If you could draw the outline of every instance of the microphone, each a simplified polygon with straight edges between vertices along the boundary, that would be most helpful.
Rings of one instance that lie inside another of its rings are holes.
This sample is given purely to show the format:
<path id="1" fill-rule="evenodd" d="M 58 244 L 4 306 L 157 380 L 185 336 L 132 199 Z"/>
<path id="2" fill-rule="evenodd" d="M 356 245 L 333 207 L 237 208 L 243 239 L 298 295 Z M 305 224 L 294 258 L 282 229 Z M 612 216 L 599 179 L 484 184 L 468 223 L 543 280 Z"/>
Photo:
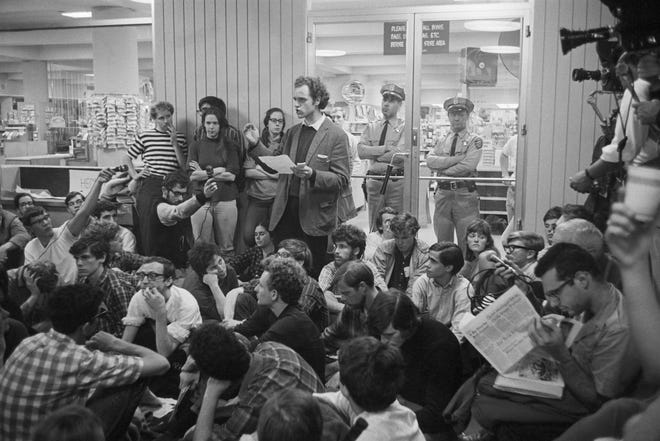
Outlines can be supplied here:
<path id="1" fill-rule="evenodd" d="M 514 276 L 518 277 L 522 276 L 519 271 L 520 270 L 517 270 L 509 264 L 494 254 L 490 254 L 488 258 L 489 261 L 505 267 L 513 272 Z"/>
<path id="2" fill-rule="evenodd" d="M 206 174 L 207 172 L 208 179 L 212 179 L 214 175 L 213 167 L 211 165 L 207 165 L 205 168 Z"/>
<path id="3" fill-rule="evenodd" d="M 111 168 L 111 172 L 112 171 L 116 173 L 129 171 L 128 170 L 128 166 L 124 164 L 117 166 Z"/>
<path id="4" fill-rule="evenodd" d="M 368 423 L 361 417 L 356 420 L 355 423 L 344 437 L 342 441 L 356 441 L 363 431 L 368 427 Z"/>

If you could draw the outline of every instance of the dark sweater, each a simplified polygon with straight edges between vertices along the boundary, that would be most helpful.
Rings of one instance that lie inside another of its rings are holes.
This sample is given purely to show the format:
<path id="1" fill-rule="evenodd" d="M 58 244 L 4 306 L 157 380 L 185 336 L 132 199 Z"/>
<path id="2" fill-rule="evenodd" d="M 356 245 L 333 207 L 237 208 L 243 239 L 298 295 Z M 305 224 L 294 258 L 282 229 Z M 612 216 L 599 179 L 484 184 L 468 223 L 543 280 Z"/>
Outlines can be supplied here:
<path id="1" fill-rule="evenodd" d="M 405 383 L 400 392 L 402 397 L 423 407 L 416 414 L 420 429 L 425 433 L 437 433 L 451 430 L 451 426 L 445 423 L 442 416 L 442 412 L 460 385 L 462 368 L 459 343 L 453 333 L 443 324 L 434 320 L 423 318 L 417 330 L 400 348 L 406 364 L 405 371 Z"/>
<path id="2" fill-rule="evenodd" d="M 217 309 L 215 299 L 210 289 L 193 269 L 189 267 L 186 272 L 182 287 L 191 293 L 197 301 L 203 321 L 211 319 L 221 321 L 223 321 Z M 226 277 L 219 281 L 219 286 L 222 292 L 226 295 L 231 290 L 238 287 L 238 281 L 236 273 L 230 265 L 226 265 Z"/>

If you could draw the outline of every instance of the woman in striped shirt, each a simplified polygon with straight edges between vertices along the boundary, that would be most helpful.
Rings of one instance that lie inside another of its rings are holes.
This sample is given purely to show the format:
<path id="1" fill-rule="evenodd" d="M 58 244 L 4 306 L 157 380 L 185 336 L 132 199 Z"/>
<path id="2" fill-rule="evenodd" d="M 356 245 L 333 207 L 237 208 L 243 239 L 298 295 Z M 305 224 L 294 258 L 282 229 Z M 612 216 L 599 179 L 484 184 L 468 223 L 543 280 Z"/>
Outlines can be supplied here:
<path id="1" fill-rule="evenodd" d="M 187 155 L 187 147 L 185 135 L 176 131 L 172 121 L 172 117 L 174 110 L 173 106 L 168 102 L 161 101 L 151 106 L 149 115 L 155 124 L 155 128 L 144 131 L 137 135 L 134 143 L 128 150 L 122 161 L 128 166 L 129 173 L 135 182 L 132 186 L 136 199 L 136 208 L 138 216 L 138 224 L 141 241 L 141 250 L 143 255 L 152 255 L 154 250 L 150 239 L 149 224 L 148 213 L 153 200 L 162 197 L 162 181 L 166 175 L 179 170 L 185 170 Z M 141 156 L 144 164 L 143 169 L 138 172 L 132 162 Z"/>

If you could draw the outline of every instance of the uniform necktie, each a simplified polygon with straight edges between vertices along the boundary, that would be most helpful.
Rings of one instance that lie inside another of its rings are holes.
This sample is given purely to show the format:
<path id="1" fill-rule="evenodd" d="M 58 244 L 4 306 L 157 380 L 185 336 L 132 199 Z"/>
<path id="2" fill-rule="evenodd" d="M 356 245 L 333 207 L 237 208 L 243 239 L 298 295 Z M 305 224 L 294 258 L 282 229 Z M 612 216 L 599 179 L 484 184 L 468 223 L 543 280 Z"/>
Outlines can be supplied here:
<path id="1" fill-rule="evenodd" d="M 381 146 L 385 144 L 385 140 L 387 132 L 388 124 L 388 123 L 389 122 L 385 121 L 380 137 L 378 146 Z"/>
<path id="2" fill-rule="evenodd" d="M 457 141 L 458 139 L 458 133 L 455 133 L 452 143 L 450 152 L 450 156 L 454 156 L 455 154 Z"/>

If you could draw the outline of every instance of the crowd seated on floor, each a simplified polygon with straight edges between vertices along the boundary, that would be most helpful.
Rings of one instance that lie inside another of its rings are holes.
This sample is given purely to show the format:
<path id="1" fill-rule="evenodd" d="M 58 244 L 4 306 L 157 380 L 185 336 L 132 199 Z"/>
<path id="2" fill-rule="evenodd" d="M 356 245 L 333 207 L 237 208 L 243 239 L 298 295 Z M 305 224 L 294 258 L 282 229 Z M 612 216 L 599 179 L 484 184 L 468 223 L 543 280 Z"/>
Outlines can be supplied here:
<path id="1" fill-rule="evenodd" d="M 155 128 L 142 133 L 127 158 L 141 156 L 149 166 L 140 171 L 131 164 L 128 174 L 104 168 L 87 194 L 70 194 L 70 220 L 54 228 L 49 212 L 24 193 L 15 196 L 17 215 L 3 211 L 6 249 L 14 250 L 11 260 L 3 253 L 0 292 L 0 439 L 7 440 L 300 440 L 594 440 L 602 436 L 629 441 L 655 439 L 660 431 L 660 401 L 656 400 L 660 359 L 652 336 L 660 333 L 660 308 L 657 277 L 652 271 L 657 254 L 659 214 L 643 221 L 624 203 L 614 203 L 605 234 L 598 229 L 583 206 L 552 207 L 543 218 L 546 238 L 533 231 L 509 231 L 497 244 L 486 221 L 477 219 L 467 225 L 462 248 L 455 242 L 426 243 L 419 238 L 420 223 L 413 214 L 381 206 L 371 234 L 336 215 L 347 184 L 344 167 L 326 163 L 296 168 L 293 175 L 277 176 L 258 157 L 291 147 L 290 132 L 283 133 L 284 115 L 280 109 L 269 109 L 261 137 L 248 128 L 243 133 L 227 123 L 225 103 L 214 96 L 201 99 L 202 125 L 190 147 L 171 126 L 173 106 L 162 102 L 151 107 Z M 464 327 L 484 310 L 483 298 L 521 291 L 537 313 L 519 324 L 534 346 L 551 358 L 564 383 L 560 395 L 553 398 L 527 395 L 497 388 L 497 370 L 475 348 Z M 133 230 L 117 224 L 117 194 L 132 190 L 136 198 Z M 344 140 L 345 136 L 324 121 L 291 128 L 307 149 L 317 130 Z M 319 80 L 304 78 L 295 84 L 301 100 L 313 98 L 310 112 L 318 112 Z M 567 347 L 562 328 L 547 316 L 572 318 L 582 326 Z M 322 207 L 312 216 L 329 225 L 316 228 L 302 218 L 314 196 Z M 241 202 L 250 214 L 248 224 L 239 222 Z M 177 404 L 165 415 L 154 415 L 167 402 Z"/>

